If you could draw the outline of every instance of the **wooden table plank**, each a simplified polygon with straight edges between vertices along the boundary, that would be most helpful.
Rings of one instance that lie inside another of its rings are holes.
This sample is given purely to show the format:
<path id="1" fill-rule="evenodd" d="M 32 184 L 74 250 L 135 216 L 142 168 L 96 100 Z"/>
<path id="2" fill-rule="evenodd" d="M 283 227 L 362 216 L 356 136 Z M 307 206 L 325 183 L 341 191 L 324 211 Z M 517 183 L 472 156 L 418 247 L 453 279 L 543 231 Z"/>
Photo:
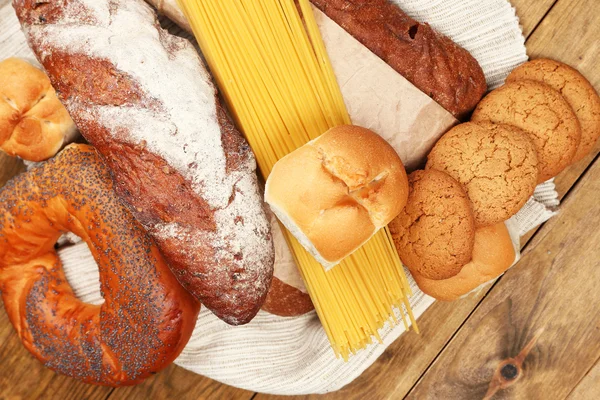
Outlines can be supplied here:
<path id="1" fill-rule="evenodd" d="M 600 75 L 597 64 L 599 59 L 600 49 L 600 19 L 599 4 L 597 0 L 560 0 L 531 36 L 527 44 L 528 55 L 533 58 L 546 57 L 555 58 L 567 63 L 580 70 L 591 82 L 596 88 L 600 88 Z"/>
<path id="2" fill-rule="evenodd" d="M 195 400 L 223 399 L 232 400 L 250 400 L 256 393 L 235 388 L 196 374 L 175 365 L 172 365 L 165 370 L 141 384 L 133 387 L 118 388 L 113 390 L 108 399 L 113 400 L 160 399 L 175 399 L 182 400 L 186 399 Z"/>
<path id="3" fill-rule="evenodd" d="M 578 384 L 570 394 L 569 393 L 568 400 L 576 400 L 595 399 L 599 397 L 600 389 L 599 390 L 600 378 L 600 359 L 597 360 L 595 365 Z M 600 329 L 600 326 L 597 328 Z"/>
<path id="4" fill-rule="evenodd" d="M 517 15 L 519 18 L 524 36 L 527 38 L 543 19 L 546 14 L 557 1 L 558 0 L 510 0 L 511 4 L 515 7 Z"/>
<path id="5" fill-rule="evenodd" d="M 541 238 L 533 250 L 523 258 L 517 267 L 508 271 L 500 282 L 495 286 L 410 394 L 408 398 L 484 398 L 495 371 L 503 360 L 516 356 L 536 334 L 541 333 L 532 350 L 523 354 L 525 361 L 512 385 L 496 394 L 495 399 L 565 398 L 600 357 L 600 293 L 596 288 L 600 279 L 600 206 L 596 198 L 600 190 L 600 160 L 596 162 L 567 197 L 561 213 L 545 225 L 537 237 Z"/>

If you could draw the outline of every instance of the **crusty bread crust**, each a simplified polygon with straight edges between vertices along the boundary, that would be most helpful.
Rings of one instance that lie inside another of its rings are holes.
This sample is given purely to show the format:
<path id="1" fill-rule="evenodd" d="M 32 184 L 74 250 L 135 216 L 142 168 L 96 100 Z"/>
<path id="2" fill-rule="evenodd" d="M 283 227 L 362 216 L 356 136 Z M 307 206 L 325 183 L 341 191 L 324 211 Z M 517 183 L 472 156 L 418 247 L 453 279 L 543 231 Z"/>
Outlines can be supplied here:
<path id="1" fill-rule="evenodd" d="M 309 294 L 303 292 L 298 289 L 283 282 L 276 277 L 274 277 L 265 302 L 262 308 L 263 310 L 275 315 L 287 317 L 302 315 L 314 310 L 314 306 L 310 298 Z"/>
<path id="2" fill-rule="evenodd" d="M 151 8 L 141 0 L 64 0 L 49 2 L 14 0 L 13 4 L 32 48 L 47 71 L 58 94 L 86 139 L 98 149 L 111 169 L 118 193 L 159 246 L 181 284 L 218 316 L 230 324 L 243 324 L 252 319 L 263 303 L 271 281 L 274 255 L 268 221 L 263 210 L 255 173 L 256 163 L 249 147 L 228 119 L 218 102 L 215 88 L 192 44 L 161 29 Z"/>

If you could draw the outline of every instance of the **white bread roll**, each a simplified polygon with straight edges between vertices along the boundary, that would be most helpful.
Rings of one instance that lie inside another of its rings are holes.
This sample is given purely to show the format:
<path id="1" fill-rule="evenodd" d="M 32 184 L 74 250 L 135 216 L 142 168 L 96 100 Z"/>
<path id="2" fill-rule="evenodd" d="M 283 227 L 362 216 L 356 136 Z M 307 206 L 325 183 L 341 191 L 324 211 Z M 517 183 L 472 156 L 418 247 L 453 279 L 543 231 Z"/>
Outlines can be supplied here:
<path id="1" fill-rule="evenodd" d="M 408 183 L 404 166 L 394 149 L 382 138 L 370 130 L 355 126 L 347 125 L 334 128 L 281 159 L 275 165 L 266 183 L 265 199 L 279 219 L 309 252 L 328 270 L 357 249 L 379 230 L 397 216 L 405 205 L 408 197 Z"/>
<path id="2" fill-rule="evenodd" d="M 425 278 L 417 273 L 410 271 L 420 289 L 425 293 L 441 301 L 454 301 L 489 281 L 496 278 L 506 271 L 515 261 L 515 251 L 508 230 L 503 222 L 498 224 L 476 229 L 472 260 L 462 268 L 458 274 L 448 279 L 436 280 Z"/>

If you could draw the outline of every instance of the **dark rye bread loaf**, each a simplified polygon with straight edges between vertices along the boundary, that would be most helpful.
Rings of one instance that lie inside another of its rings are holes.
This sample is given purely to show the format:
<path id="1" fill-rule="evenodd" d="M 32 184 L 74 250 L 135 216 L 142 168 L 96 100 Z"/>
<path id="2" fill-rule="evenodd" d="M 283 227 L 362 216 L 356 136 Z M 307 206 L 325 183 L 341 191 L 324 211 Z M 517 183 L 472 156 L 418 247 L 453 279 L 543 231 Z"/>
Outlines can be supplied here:
<path id="1" fill-rule="evenodd" d="M 100 152 L 110 169 L 118 194 L 156 242 L 181 284 L 219 317 L 230 324 L 242 324 L 251 320 L 263 304 L 272 278 L 274 254 L 270 231 L 257 184 L 255 159 L 248 145 L 228 119 L 219 103 L 210 77 L 190 42 L 170 34 L 160 28 L 153 10 L 141 0 L 12 0 L 30 45 L 45 68 L 59 96 L 84 136 Z"/>
<path id="2" fill-rule="evenodd" d="M 473 110 L 486 91 L 487 87 L 483 71 L 471 54 L 448 38 L 438 33 L 427 24 L 422 24 L 411 18 L 395 5 L 386 0 L 311 0 L 312 3 L 359 41 L 419 89 L 428 95 L 458 119 L 462 119 Z"/>

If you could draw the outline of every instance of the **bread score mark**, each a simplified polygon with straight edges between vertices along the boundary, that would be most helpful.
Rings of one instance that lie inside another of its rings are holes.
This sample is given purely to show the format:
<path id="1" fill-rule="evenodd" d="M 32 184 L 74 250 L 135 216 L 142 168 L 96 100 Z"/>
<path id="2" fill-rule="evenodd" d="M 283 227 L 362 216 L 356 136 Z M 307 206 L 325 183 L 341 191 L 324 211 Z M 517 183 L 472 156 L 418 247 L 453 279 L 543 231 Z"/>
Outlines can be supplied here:
<path id="1" fill-rule="evenodd" d="M 338 181 L 345 186 L 347 193 L 347 198 L 342 199 L 332 207 L 323 209 L 319 212 L 322 217 L 326 212 L 338 207 L 359 207 L 367 213 L 368 213 L 372 221 L 379 221 L 379 216 L 373 212 L 371 207 L 368 207 L 376 200 L 374 199 L 384 184 L 390 172 L 384 171 L 369 180 L 369 172 L 359 169 L 354 169 L 350 163 L 346 162 L 344 158 L 340 157 L 333 157 L 329 158 L 321 148 L 316 147 L 319 155 L 324 172 L 328 174 L 334 181 Z M 373 224 L 373 235 L 377 229 L 375 224 Z M 306 234 L 310 233 L 311 228 L 308 228 Z"/>

